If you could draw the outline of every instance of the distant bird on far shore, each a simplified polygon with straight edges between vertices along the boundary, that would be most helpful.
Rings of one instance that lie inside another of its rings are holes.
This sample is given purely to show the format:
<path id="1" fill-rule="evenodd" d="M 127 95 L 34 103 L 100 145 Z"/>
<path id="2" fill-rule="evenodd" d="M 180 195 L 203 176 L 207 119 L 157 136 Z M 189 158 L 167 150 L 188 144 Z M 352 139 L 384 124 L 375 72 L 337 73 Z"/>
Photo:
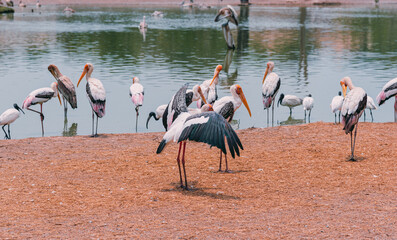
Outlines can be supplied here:
<path id="1" fill-rule="evenodd" d="M 373 98 L 367 95 L 367 102 L 366 109 L 369 109 L 370 110 L 371 120 L 373 123 L 373 117 L 372 110 L 376 110 L 377 108 L 373 99 Z M 366 114 L 364 109 L 364 122 L 366 118 Z"/>
<path id="2" fill-rule="evenodd" d="M 164 16 L 163 12 L 159 11 L 154 11 L 151 15 L 155 17 L 163 17 Z"/>
<path id="3" fill-rule="evenodd" d="M 367 94 L 362 88 L 354 86 L 350 77 L 345 77 L 340 81 L 340 85 L 342 86 L 344 98 L 341 111 L 342 117 L 342 123 L 344 126 L 343 130 L 344 130 L 346 134 L 350 133 L 351 139 L 351 154 L 350 161 L 357 161 L 354 157 L 354 151 L 356 138 L 359 119 L 364 111 L 367 103 Z M 347 86 L 351 91 L 346 95 Z M 353 138 L 353 129 L 354 131 L 354 141 Z"/>
<path id="4" fill-rule="evenodd" d="M 342 93 L 340 90 L 338 93 L 338 96 L 335 96 L 332 100 L 330 105 L 331 109 L 331 110 L 335 115 L 335 125 L 337 122 L 337 116 L 336 112 L 339 111 L 339 124 L 340 122 L 341 110 L 344 98 L 340 95 L 342 95 Z"/>
<path id="5" fill-rule="evenodd" d="M 308 118 L 309 124 L 310 122 L 311 112 L 314 106 L 314 100 L 311 94 L 310 94 L 306 97 L 304 97 L 302 103 L 305 115 L 305 122 L 306 120 L 306 112 L 309 111 Z"/>
<path id="6" fill-rule="evenodd" d="M 58 86 L 57 82 L 52 82 L 50 89 L 49 87 L 41 88 L 35 90 L 30 93 L 24 101 L 22 107 L 24 109 L 26 109 L 37 113 L 40 114 L 41 120 L 42 132 L 42 136 L 44 136 L 44 127 L 43 125 L 44 117 L 42 109 L 42 104 L 48 101 L 52 98 L 57 96 L 59 100 L 60 105 L 62 105 L 60 97 L 58 91 Z M 32 109 L 28 107 L 36 104 L 40 104 L 40 112 Z"/>
<path id="7" fill-rule="evenodd" d="M 38 8 L 42 6 L 39 0 L 37 0 L 36 4 L 36 8 L 37 6 Z"/>
<path id="8" fill-rule="evenodd" d="M 22 7 L 26 7 L 26 3 L 25 5 L 22 1 L 19 1 L 19 5 L 17 6 Z"/>
<path id="9" fill-rule="evenodd" d="M 146 16 L 143 16 L 143 21 L 140 22 L 139 27 L 141 29 L 148 28 L 148 23 L 147 25 L 145 18 L 146 20 Z"/>
<path id="10" fill-rule="evenodd" d="M 15 103 L 13 108 L 8 109 L 0 115 L 0 125 L 4 125 L 3 126 L 2 128 L 5 134 L 5 139 L 11 139 L 10 130 L 10 124 L 14 122 L 20 116 L 20 112 L 23 112 L 21 113 L 25 114 L 21 108 Z M 8 135 L 4 128 L 6 127 L 4 126 L 8 126 Z"/>
<path id="11" fill-rule="evenodd" d="M 75 13 L 75 10 L 67 6 L 63 11 L 63 12 L 68 13 Z"/>
<path id="12" fill-rule="evenodd" d="M 290 117 L 292 114 L 292 108 L 296 107 L 297 106 L 302 105 L 302 99 L 294 95 L 284 95 L 282 92 L 279 99 L 279 100 L 277 104 L 278 107 L 280 103 L 282 106 L 286 106 L 289 107 L 290 111 Z"/>
<path id="13" fill-rule="evenodd" d="M 11 0 L 5 0 L 7 6 L 9 7 L 13 7 L 14 5 L 13 1 Z"/>

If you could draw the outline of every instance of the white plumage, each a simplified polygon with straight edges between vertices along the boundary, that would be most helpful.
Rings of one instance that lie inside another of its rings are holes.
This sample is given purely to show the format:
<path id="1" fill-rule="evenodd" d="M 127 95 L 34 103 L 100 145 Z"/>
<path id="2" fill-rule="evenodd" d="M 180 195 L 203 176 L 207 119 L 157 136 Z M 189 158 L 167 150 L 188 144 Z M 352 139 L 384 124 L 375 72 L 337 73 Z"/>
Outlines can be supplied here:
<path id="1" fill-rule="evenodd" d="M 212 104 L 217 100 L 218 96 L 217 97 L 217 92 L 216 85 L 218 84 L 219 78 L 219 74 L 222 69 L 222 65 L 217 65 L 217 66 L 214 71 L 214 75 L 212 79 L 206 80 L 200 85 L 200 87 L 206 100 L 207 100 L 207 103 Z M 205 103 L 203 103 L 200 101 L 199 100 L 197 104 L 199 108 L 200 107 Z"/>
<path id="2" fill-rule="evenodd" d="M 143 20 L 144 21 L 140 22 L 139 27 L 141 29 L 147 28 L 148 26 L 148 24 L 147 24 L 145 19 L 147 18 L 144 16 L 143 15 Z"/>
<path id="3" fill-rule="evenodd" d="M 250 116 L 251 116 L 251 112 L 247 102 L 244 94 L 240 85 L 236 84 L 230 87 L 230 91 L 232 95 L 233 96 L 226 96 L 214 102 L 213 107 L 214 111 L 222 115 L 229 123 L 232 119 L 235 111 L 243 104 L 244 104 L 248 111 Z"/>
<path id="4" fill-rule="evenodd" d="M 281 106 L 285 106 L 289 107 L 290 111 L 290 116 L 292 113 L 292 108 L 297 106 L 301 105 L 303 100 L 300 98 L 294 95 L 284 95 L 283 92 L 280 96 L 278 103 L 279 104 L 283 105 Z"/>
<path id="5" fill-rule="evenodd" d="M 14 108 L 7 109 L 7 110 L 3 112 L 0 116 L 0 125 L 4 125 L 3 126 L 2 128 L 5 134 L 5 139 L 11 139 L 10 132 L 10 124 L 14 122 L 20 115 L 20 110 L 23 114 L 24 112 L 19 107 L 17 104 L 14 104 Z M 8 135 L 4 128 L 6 126 L 8 126 Z"/>
<path id="6" fill-rule="evenodd" d="M 140 83 L 140 81 L 138 77 L 134 77 L 133 79 L 133 83 L 130 87 L 129 92 L 130 97 L 136 108 L 136 111 L 139 111 L 137 110 L 141 105 L 142 107 L 144 96 L 144 88 Z"/>
<path id="7" fill-rule="evenodd" d="M 306 111 L 309 111 L 309 117 L 308 115 L 309 121 L 310 123 L 311 110 L 313 109 L 314 105 L 314 99 L 310 93 L 307 97 L 304 97 L 302 103 L 305 114 L 305 121 L 306 119 Z"/>
<path id="8" fill-rule="evenodd" d="M 338 96 L 335 96 L 332 100 L 330 106 L 331 110 L 335 115 L 335 124 L 336 122 L 336 112 L 339 111 L 339 123 L 340 121 L 340 113 L 342 106 L 344 98 L 340 95 L 343 93 L 339 92 L 338 91 Z"/>
<path id="9" fill-rule="evenodd" d="M 153 118 L 157 121 L 162 118 L 166 108 L 167 108 L 167 104 L 163 104 L 165 105 L 161 105 L 156 108 L 155 112 L 150 112 L 148 118 L 146 122 L 146 127 L 148 130 L 148 124 L 151 117 L 155 117 Z"/>

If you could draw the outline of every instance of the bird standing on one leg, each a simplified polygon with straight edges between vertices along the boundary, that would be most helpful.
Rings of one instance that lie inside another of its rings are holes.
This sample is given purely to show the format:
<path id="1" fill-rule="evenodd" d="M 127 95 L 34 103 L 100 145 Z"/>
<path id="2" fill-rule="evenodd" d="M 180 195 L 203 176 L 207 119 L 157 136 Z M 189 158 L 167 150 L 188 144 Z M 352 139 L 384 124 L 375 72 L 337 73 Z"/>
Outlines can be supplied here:
<path id="1" fill-rule="evenodd" d="M 93 65 L 91 63 L 87 63 L 84 67 L 83 72 L 78 82 L 77 87 L 78 87 L 80 82 L 85 74 L 87 79 L 86 90 L 87 96 L 92 109 L 92 133 L 91 137 L 98 137 L 97 131 L 98 127 L 98 118 L 102 118 L 105 114 L 106 94 L 104 87 L 101 81 L 97 79 L 90 77 L 94 69 Z M 94 114 L 97 116 L 96 121 L 96 130 L 94 135 Z"/>
<path id="2" fill-rule="evenodd" d="M 142 85 L 141 85 L 138 77 L 133 77 L 133 83 L 130 87 L 129 92 L 131 99 L 135 106 L 136 116 L 136 129 L 137 131 L 137 127 L 139 112 L 139 106 L 140 108 L 143 104 L 144 96 L 144 89 Z"/>
<path id="3" fill-rule="evenodd" d="M 354 86 L 350 78 L 351 77 L 345 77 L 340 81 L 343 91 L 344 99 L 341 111 L 342 117 L 342 123 L 344 126 L 343 130 L 344 130 L 346 134 L 350 133 L 351 139 L 351 154 L 350 161 L 357 161 L 354 157 L 354 151 L 356 138 L 359 119 L 361 116 L 366 106 L 367 102 L 367 94 L 362 88 Z M 346 95 L 347 88 L 349 86 L 350 92 Z M 354 131 L 354 140 L 353 137 L 353 129 Z"/>

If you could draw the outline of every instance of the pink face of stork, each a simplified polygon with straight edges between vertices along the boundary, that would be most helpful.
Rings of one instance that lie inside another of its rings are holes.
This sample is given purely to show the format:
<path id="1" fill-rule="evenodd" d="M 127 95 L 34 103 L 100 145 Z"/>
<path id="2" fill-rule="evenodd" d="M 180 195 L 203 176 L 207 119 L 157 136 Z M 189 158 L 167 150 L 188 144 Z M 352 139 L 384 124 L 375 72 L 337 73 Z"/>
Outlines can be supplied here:
<path id="1" fill-rule="evenodd" d="M 216 78 L 219 77 L 219 74 L 222 69 L 222 65 L 217 65 L 217 67 L 216 67 L 214 76 L 210 84 L 210 86 L 211 86 Z"/>
<path id="2" fill-rule="evenodd" d="M 274 62 L 269 61 L 267 64 L 267 65 L 264 77 L 263 78 L 262 84 L 263 84 L 268 74 L 272 72 L 274 68 Z"/>

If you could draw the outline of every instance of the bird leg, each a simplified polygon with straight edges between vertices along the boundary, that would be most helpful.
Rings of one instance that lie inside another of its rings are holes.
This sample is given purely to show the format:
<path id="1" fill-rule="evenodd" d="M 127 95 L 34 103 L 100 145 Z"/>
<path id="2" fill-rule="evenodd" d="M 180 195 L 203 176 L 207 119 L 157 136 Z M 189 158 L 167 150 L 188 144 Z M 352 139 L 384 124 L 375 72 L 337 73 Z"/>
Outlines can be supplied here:
<path id="1" fill-rule="evenodd" d="M 136 106 L 135 109 L 137 116 L 139 116 L 139 106 Z"/>
<path id="2" fill-rule="evenodd" d="M 309 120 L 309 124 L 310 123 L 311 113 L 311 108 L 309 111 L 309 117 L 308 115 Z"/>
<path id="3" fill-rule="evenodd" d="M 225 154 L 225 162 L 226 166 L 225 173 L 232 173 L 232 172 L 230 169 L 229 171 L 227 159 L 227 154 Z"/>
<path id="4" fill-rule="evenodd" d="M 269 125 L 269 108 L 267 108 L 267 125 Z"/>
<path id="5" fill-rule="evenodd" d="M 275 96 L 272 101 L 272 125 L 273 127 L 274 119 L 274 108 Z"/>
<path id="6" fill-rule="evenodd" d="M 371 122 L 373 122 L 373 118 L 372 109 L 369 109 L 371 117 Z"/>
<path id="7" fill-rule="evenodd" d="M 63 96 L 64 110 L 64 117 L 67 118 L 67 110 L 68 110 L 66 98 Z"/>
<path id="8" fill-rule="evenodd" d="M 97 131 L 98 127 L 98 115 L 96 118 L 96 128 L 95 137 L 98 137 Z"/>
<path id="9" fill-rule="evenodd" d="M 40 104 L 41 108 L 41 112 L 34 110 L 28 107 L 27 109 L 29 110 L 37 113 L 40 114 L 41 119 L 42 131 L 42 136 L 44 136 L 44 131 L 43 124 L 44 116 L 42 112 L 42 104 Z"/>
<path id="10" fill-rule="evenodd" d="M 8 139 L 11 139 L 10 130 L 10 124 L 8 124 Z"/>
<path id="11" fill-rule="evenodd" d="M 356 159 L 354 159 L 354 151 L 356 139 L 357 132 L 358 124 L 355 126 L 354 135 L 354 139 L 352 151 L 352 158 L 349 160 L 356 161 Z"/>
<path id="12" fill-rule="evenodd" d="M 222 172 L 221 168 L 222 162 L 222 150 L 220 150 L 220 157 L 219 168 L 218 172 Z"/>
<path id="13" fill-rule="evenodd" d="M 336 112 L 334 113 L 335 117 L 335 124 L 337 124 L 337 116 Z"/>
<path id="14" fill-rule="evenodd" d="M 304 117 L 306 123 L 306 110 L 304 110 Z"/>
<path id="15" fill-rule="evenodd" d="M 290 108 L 290 117 L 292 114 L 292 108 Z"/>
<path id="16" fill-rule="evenodd" d="M 366 119 L 366 113 L 364 109 L 364 122 Z"/>
<path id="17" fill-rule="evenodd" d="M 185 182 L 185 190 L 188 190 L 187 180 L 185 166 L 185 155 L 186 141 L 184 141 L 183 144 L 183 151 L 182 160 L 182 164 L 184 172 Z"/>
<path id="18" fill-rule="evenodd" d="M 95 137 L 94 132 L 94 112 L 92 109 L 92 133 L 91 137 Z"/>
<path id="19" fill-rule="evenodd" d="M 339 123 L 340 125 L 340 120 L 341 112 L 339 110 Z"/>
<path id="20" fill-rule="evenodd" d="M 5 134 L 5 138 L 3 139 L 10 139 L 7 134 L 7 133 L 4 128 L 5 128 L 6 124 L 5 126 L 4 124 L 2 128 Z"/>
<path id="21" fill-rule="evenodd" d="M 180 178 L 180 187 L 183 188 L 182 177 L 180 163 L 180 154 L 182 146 L 182 142 L 180 142 L 179 147 L 177 159 L 178 166 Z"/>

